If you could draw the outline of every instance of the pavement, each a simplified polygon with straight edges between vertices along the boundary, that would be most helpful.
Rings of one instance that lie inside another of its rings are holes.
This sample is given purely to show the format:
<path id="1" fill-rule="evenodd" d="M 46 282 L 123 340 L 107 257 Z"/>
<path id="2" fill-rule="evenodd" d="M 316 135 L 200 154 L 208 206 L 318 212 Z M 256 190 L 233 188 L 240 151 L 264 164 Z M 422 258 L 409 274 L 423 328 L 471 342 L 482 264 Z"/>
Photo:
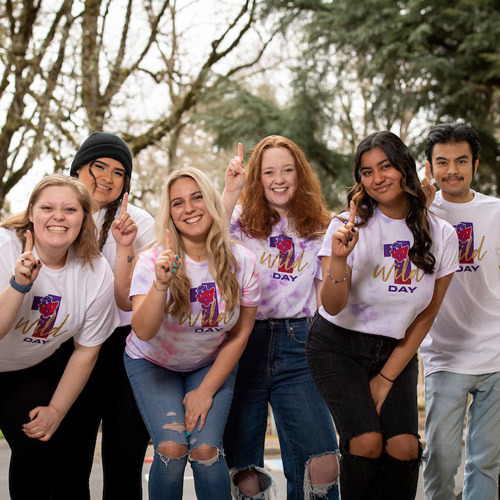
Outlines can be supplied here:
<path id="1" fill-rule="evenodd" d="M 269 435 L 266 437 L 265 456 L 265 464 L 276 483 L 276 500 L 286 500 L 286 482 L 283 471 L 279 448 L 278 437 Z M 4 439 L 0 439 L 0 500 L 9 500 L 8 487 L 8 469 L 10 457 L 10 450 Z M 93 500 L 99 500 L 102 496 L 102 470 L 98 443 L 91 476 L 91 496 Z M 196 500 L 196 496 L 195 492 L 192 472 L 188 465 L 184 478 L 184 491 L 183 500 Z M 147 452 L 143 472 L 143 496 L 144 500 L 148 500 L 147 489 L 147 479 L 152 460 L 153 454 L 152 446 L 150 446 Z M 463 480 L 463 463 L 458 472 L 456 479 L 457 487 L 456 486 L 457 499 L 461 499 L 461 484 Z M 424 500 L 421 472 L 416 500 Z"/>

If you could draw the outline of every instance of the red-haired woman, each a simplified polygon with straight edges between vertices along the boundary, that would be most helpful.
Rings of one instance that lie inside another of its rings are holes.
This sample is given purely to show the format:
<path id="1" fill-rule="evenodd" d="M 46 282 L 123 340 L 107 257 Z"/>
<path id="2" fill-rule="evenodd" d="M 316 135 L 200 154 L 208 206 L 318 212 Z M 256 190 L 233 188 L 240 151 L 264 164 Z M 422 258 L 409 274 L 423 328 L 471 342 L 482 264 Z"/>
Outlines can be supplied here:
<path id="1" fill-rule="evenodd" d="M 256 254 L 261 280 L 261 297 L 254 329 L 239 364 L 232 406 L 224 438 L 227 462 L 232 470 L 234 495 L 238 498 L 268 498 L 272 479 L 263 469 L 264 444 L 269 403 L 272 409 L 277 427 L 287 485 L 287 499 L 318 498 L 337 499 L 338 446 L 330 414 L 311 377 L 305 355 L 305 342 L 311 319 L 317 308 L 317 287 L 321 279 L 321 267 L 317 257 L 330 217 L 323 201 L 319 182 L 303 153 L 291 140 L 280 136 L 270 136 L 257 143 L 244 174 L 242 146 L 238 156 L 231 160 L 226 173 L 226 187 L 223 197 L 229 217 L 231 213 L 230 236 L 241 242 Z M 232 210 L 241 193 L 241 205 Z"/>

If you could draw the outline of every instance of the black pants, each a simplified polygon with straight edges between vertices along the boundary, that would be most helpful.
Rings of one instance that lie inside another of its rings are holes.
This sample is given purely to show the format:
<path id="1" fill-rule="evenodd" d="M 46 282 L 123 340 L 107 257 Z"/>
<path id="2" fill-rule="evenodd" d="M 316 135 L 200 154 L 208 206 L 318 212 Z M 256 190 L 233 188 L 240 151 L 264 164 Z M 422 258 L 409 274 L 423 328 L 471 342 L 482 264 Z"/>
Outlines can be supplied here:
<path id="1" fill-rule="evenodd" d="M 50 401 L 65 368 L 67 357 L 61 356 L 61 352 L 57 351 L 51 357 L 32 367 L 21 370 L 9 372 L 0 372 L 0 427 L 12 451 L 9 472 L 9 487 L 11 500 L 48 500 L 50 496 L 50 489 L 53 477 L 57 476 L 58 472 L 55 468 L 54 437 L 47 442 L 43 442 L 36 439 L 26 437 L 22 430 L 22 425 L 29 422 L 29 412 L 38 406 L 47 406 Z"/>
<path id="2" fill-rule="evenodd" d="M 85 388 L 62 423 L 57 435 L 56 445 L 58 481 L 55 485 L 52 500 L 90 500 L 89 481 L 99 427 L 102 421 L 102 458 L 104 483 L 103 500 L 142 500 L 142 469 L 149 436 L 137 407 L 124 366 L 123 357 L 126 337 L 130 332 L 130 326 L 125 326 L 116 329 L 101 347 L 97 363 Z M 68 343 L 62 346 L 68 357 L 71 353 L 74 345 Z"/>

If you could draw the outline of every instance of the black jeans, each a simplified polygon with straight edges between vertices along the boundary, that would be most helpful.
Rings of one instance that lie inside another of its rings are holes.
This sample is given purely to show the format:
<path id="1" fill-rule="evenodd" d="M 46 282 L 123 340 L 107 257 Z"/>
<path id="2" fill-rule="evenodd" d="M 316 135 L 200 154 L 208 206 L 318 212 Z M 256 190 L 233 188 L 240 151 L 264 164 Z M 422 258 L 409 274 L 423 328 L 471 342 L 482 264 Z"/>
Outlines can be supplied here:
<path id="1" fill-rule="evenodd" d="M 55 461 L 54 448 L 54 437 L 47 442 L 43 442 L 36 439 L 26 437 L 22 430 L 22 425 L 29 422 L 29 412 L 38 406 L 47 406 L 50 401 L 64 370 L 67 359 L 61 356 L 57 350 L 52 356 L 37 365 L 26 369 L 8 372 L 0 372 L 0 427 L 12 451 L 9 472 L 9 487 L 11 500 L 49 500 L 52 479 L 59 474 L 54 465 Z"/>
<path id="2" fill-rule="evenodd" d="M 379 417 L 370 391 L 369 382 L 381 370 L 399 340 L 381 336 L 352 331 L 336 326 L 316 313 L 309 333 L 306 348 L 306 354 L 313 378 L 333 417 L 340 437 L 341 460 L 340 483 L 342 500 L 377 498 L 403 500 L 414 499 L 418 477 L 419 460 L 400 461 L 388 456 L 384 453 L 380 459 L 370 459 L 349 454 L 349 439 L 365 433 L 376 432 L 382 434 L 383 441 L 401 434 L 412 434 L 418 437 L 417 389 L 418 363 L 416 354 L 396 380 L 383 405 Z"/>
<path id="3" fill-rule="evenodd" d="M 57 435 L 57 470 L 59 479 L 54 487 L 53 500 L 90 500 L 89 481 L 99 427 L 102 421 L 103 500 L 142 500 L 142 472 L 145 453 L 150 438 L 136 404 L 125 369 L 123 359 L 126 338 L 130 331 L 130 326 L 118 327 L 101 347 L 97 363 L 86 386 L 62 423 Z M 67 343 L 62 346 L 69 358 L 73 349 L 73 344 Z"/>

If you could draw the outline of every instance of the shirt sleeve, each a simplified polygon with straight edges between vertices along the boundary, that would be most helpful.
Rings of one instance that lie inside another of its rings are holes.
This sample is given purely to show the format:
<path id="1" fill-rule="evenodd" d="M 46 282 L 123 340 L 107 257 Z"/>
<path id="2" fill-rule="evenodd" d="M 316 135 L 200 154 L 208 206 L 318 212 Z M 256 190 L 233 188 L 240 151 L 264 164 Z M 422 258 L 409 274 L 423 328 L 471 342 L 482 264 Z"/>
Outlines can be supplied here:
<path id="1" fill-rule="evenodd" d="M 131 282 L 130 297 L 137 295 L 146 295 L 150 289 L 154 279 L 155 279 L 155 261 L 160 252 L 157 247 L 156 247 L 139 255 L 139 257 L 134 269 Z"/>
<path id="2" fill-rule="evenodd" d="M 256 259 L 254 254 L 249 250 L 241 246 L 242 254 L 242 258 L 237 260 L 241 261 L 239 265 L 244 267 L 241 285 L 241 298 L 240 305 L 244 307 L 253 307 L 258 306 L 260 299 L 261 291 L 259 274 L 256 265 Z"/>
<path id="3" fill-rule="evenodd" d="M 443 221 L 442 236 L 442 243 L 443 247 L 441 259 L 439 263 L 436 263 L 436 279 L 446 276 L 458 270 L 459 269 L 458 248 L 458 238 L 455 229 L 448 223 Z"/>

